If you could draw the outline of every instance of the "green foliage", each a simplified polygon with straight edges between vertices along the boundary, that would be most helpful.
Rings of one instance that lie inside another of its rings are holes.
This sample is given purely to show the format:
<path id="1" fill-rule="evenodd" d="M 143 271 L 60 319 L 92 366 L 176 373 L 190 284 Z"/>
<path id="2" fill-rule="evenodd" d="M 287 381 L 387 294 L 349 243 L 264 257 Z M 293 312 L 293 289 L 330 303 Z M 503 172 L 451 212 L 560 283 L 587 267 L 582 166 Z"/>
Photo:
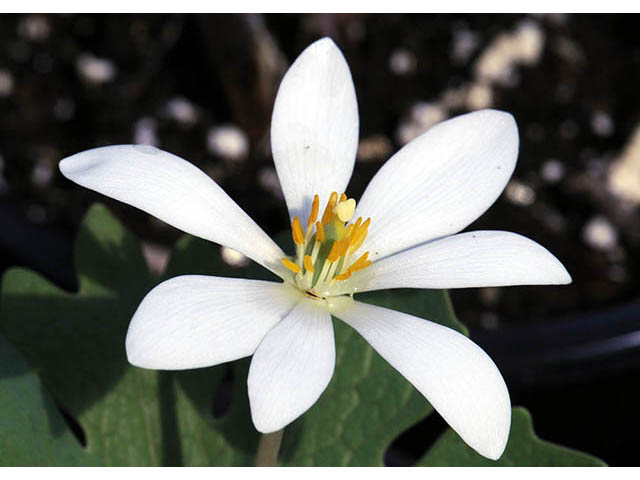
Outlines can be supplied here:
<path id="1" fill-rule="evenodd" d="M 7 341 L 4 337 L 0 336 L 0 466 L 22 465 L 39 466 L 57 466 L 87 464 L 98 464 L 97 460 L 85 453 L 80 445 L 68 430 L 65 422 L 48 394 L 43 388 L 37 376 L 20 355 Z"/>
<path id="2" fill-rule="evenodd" d="M 95 206 L 88 214 L 78 236 L 76 247 L 76 263 L 80 290 L 75 295 L 63 291 L 36 273 L 20 268 L 11 269 L 4 276 L 2 286 L 1 320 L 6 336 L 27 358 L 59 405 L 81 424 L 87 436 L 87 452 L 96 455 L 105 465 L 162 465 L 162 431 L 159 375 L 155 372 L 130 368 L 126 360 L 124 342 L 128 322 L 141 298 L 154 285 L 137 242 L 103 206 Z"/>
<path id="3" fill-rule="evenodd" d="M 596 458 L 586 454 L 547 442 L 540 440 L 535 434 L 529 412 L 525 408 L 517 407 L 512 410 L 512 423 L 510 437 L 505 451 L 501 458 L 496 462 L 486 459 L 469 448 L 451 429 L 444 433 L 422 459 L 417 464 L 421 466 L 504 466 L 508 467 L 519 466 L 529 466 L 533 467 L 544 466 L 566 466 L 585 467 L 606 466 L 603 462 Z"/>
<path id="4" fill-rule="evenodd" d="M 66 293 L 36 273 L 20 268 L 10 269 L 3 278 L 0 308 L 0 326 L 11 343 L 24 355 L 26 361 L 3 339 L 0 346 L 0 465 L 252 465 L 259 437 L 250 420 L 246 381 L 249 359 L 209 368 L 177 372 L 158 372 L 131 367 L 126 360 L 124 341 L 129 320 L 145 294 L 160 281 L 149 273 L 137 240 L 100 204 L 88 212 L 79 233 L 76 246 L 76 262 L 79 284 L 78 293 Z M 382 465 L 384 451 L 397 436 L 433 411 L 427 401 L 345 324 L 334 319 L 337 357 L 335 375 L 319 401 L 301 418 L 286 429 L 281 456 L 282 465 Z M 163 279 L 182 274 L 208 274 L 267 279 L 272 275 L 253 264 L 243 268 L 233 268 L 222 262 L 218 246 L 186 235 L 178 242 Z M 433 320 L 464 332 L 454 315 L 446 291 L 397 290 L 359 295 L 359 299 Z M 538 441 L 530 427 L 520 430 L 514 416 L 514 429 L 505 462 L 511 465 L 537 464 L 531 454 L 543 453 L 550 464 L 597 464 L 593 458 Z M 479 461 L 455 435 L 448 431 L 422 461 L 426 465 Z M 217 394 L 230 377 L 234 379 L 231 407 L 216 419 L 212 407 Z M 56 403 L 80 424 L 86 436 L 87 446 L 83 448 L 72 435 L 59 412 Z"/>

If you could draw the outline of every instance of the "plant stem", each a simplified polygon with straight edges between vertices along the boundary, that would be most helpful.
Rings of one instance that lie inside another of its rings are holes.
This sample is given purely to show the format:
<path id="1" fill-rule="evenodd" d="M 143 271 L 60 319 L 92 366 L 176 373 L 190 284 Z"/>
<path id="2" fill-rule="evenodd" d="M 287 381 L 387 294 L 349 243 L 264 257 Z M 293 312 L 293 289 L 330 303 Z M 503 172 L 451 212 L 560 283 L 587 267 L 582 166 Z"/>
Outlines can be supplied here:
<path id="1" fill-rule="evenodd" d="M 282 440 L 284 429 L 268 434 L 262 434 L 260 438 L 256 458 L 256 467 L 273 467 L 277 466 L 278 455 Z"/>

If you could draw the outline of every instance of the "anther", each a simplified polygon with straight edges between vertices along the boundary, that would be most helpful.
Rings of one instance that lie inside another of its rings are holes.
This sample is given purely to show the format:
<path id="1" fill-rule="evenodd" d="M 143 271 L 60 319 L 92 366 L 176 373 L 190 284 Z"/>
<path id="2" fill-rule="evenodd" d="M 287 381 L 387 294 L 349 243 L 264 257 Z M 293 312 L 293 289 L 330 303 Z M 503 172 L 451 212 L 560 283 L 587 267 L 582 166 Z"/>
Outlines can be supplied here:
<path id="1" fill-rule="evenodd" d="M 346 280 L 346 279 L 350 278 L 351 274 L 351 272 L 352 271 L 348 270 L 347 271 L 335 277 L 335 280 L 340 281 Z"/>
<path id="2" fill-rule="evenodd" d="M 291 261 L 286 258 L 283 258 L 282 261 L 283 265 L 292 272 L 297 274 L 301 272 L 301 267 L 295 263 Z"/>
<path id="3" fill-rule="evenodd" d="M 335 241 L 331 249 L 327 258 L 330 262 L 336 262 L 343 254 L 343 243 L 345 242 L 339 241 Z"/>
<path id="4" fill-rule="evenodd" d="M 297 215 L 292 222 L 292 234 L 295 245 L 302 245 L 304 242 L 304 234 L 302 228 L 301 223 Z"/>
<path id="5" fill-rule="evenodd" d="M 320 243 L 324 242 L 325 235 L 324 230 L 324 228 L 321 222 L 316 222 L 316 242 L 320 242 Z"/>
<path id="6" fill-rule="evenodd" d="M 310 255 L 305 255 L 304 258 L 304 266 L 306 270 L 313 273 L 314 271 L 314 267 L 312 261 L 312 259 Z"/>
<path id="7" fill-rule="evenodd" d="M 370 265 L 372 263 L 368 260 L 367 260 L 369 252 L 367 251 L 352 264 L 349 266 L 348 271 L 355 272 L 363 269 Z"/>
<path id="8" fill-rule="evenodd" d="M 319 197 L 316 193 L 313 200 L 311 213 L 308 219 L 307 226 L 309 227 L 315 223 L 318 216 L 319 208 Z"/>
<path id="9" fill-rule="evenodd" d="M 349 239 L 354 230 L 354 224 L 349 224 L 345 230 L 345 238 Z"/>
<path id="10" fill-rule="evenodd" d="M 368 231 L 368 227 L 370 223 L 370 219 L 367 219 L 357 231 L 350 239 L 350 253 L 354 253 L 362 244 L 366 238 Z"/>
<path id="11" fill-rule="evenodd" d="M 337 192 L 332 192 L 326 207 L 323 214 L 322 221 L 323 226 L 328 223 L 332 220 L 333 216 L 333 210 L 336 205 L 338 198 Z"/>

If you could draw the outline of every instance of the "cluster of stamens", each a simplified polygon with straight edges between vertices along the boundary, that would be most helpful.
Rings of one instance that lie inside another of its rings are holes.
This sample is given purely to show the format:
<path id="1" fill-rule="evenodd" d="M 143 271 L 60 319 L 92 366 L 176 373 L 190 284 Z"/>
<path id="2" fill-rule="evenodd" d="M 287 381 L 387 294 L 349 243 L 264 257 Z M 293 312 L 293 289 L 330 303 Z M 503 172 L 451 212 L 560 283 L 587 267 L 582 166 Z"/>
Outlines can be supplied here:
<path id="1" fill-rule="evenodd" d="M 306 232 L 298 216 L 294 217 L 292 224 L 292 237 L 297 250 L 294 260 L 285 257 L 281 260 L 285 267 L 293 273 L 296 286 L 311 296 L 320 297 L 328 297 L 330 287 L 337 282 L 347 280 L 352 274 L 368 267 L 372 263 L 368 259 L 369 251 L 357 257 L 356 253 L 366 238 L 371 219 L 363 221 L 361 216 L 354 223 L 349 223 L 354 216 L 356 203 L 354 199 L 348 199 L 344 193 L 339 196 L 333 191 L 322 216 L 319 220 L 319 196 L 315 194 L 309 218 L 306 223 Z"/>

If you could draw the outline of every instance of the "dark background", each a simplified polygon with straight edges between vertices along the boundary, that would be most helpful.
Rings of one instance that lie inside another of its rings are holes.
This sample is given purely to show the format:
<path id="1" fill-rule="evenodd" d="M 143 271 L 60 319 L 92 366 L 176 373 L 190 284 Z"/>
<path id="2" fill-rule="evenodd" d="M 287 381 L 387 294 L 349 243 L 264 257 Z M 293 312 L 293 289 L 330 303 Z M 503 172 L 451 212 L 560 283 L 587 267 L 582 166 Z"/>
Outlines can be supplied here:
<path id="1" fill-rule="evenodd" d="M 470 327 L 472 336 L 493 357 L 506 378 L 514 404 L 530 408 L 540 437 L 597 455 L 612 465 L 637 465 L 634 438 L 639 427 L 640 302 L 638 295 L 640 236 L 640 19 L 633 15 L 322 15 L 0 15 L 0 273 L 13 264 L 31 267 L 66 288 L 75 289 L 71 245 L 80 220 L 91 202 L 104 201 L 144 242 L 153 268 L 159 269 L 180 232 L 132 208 L 71 184 L 58 173 L 57 162 L 66 156 L 95 146 L 122 143 L 151 143 L 194 162 L 213 177 L 270 235 L 288 228 L 285 205 L 280 195 L 268 145 L 269 119 L 278 82 L 291 61 L 312 41 L 328 34 L 340 46 L 351 68 L 359 103 L 361 144 L 349 194 L 357 199 L 374 173 L 393 152 L 436 121 L 478 108 L 495 108 L 513 113 L 520 128 L 520 159 L 512 181 L 496 204 L 469 228 L 510 230 L 532 238 L 551 250 L 573 275 L 573 285 L 561 287 L 521 287 L 451 291 L 458 318 Z M 436 419 L 417 426 L 396 441 L 387 454 L 387 464 L 410 465 L 443 426 Z"/>

